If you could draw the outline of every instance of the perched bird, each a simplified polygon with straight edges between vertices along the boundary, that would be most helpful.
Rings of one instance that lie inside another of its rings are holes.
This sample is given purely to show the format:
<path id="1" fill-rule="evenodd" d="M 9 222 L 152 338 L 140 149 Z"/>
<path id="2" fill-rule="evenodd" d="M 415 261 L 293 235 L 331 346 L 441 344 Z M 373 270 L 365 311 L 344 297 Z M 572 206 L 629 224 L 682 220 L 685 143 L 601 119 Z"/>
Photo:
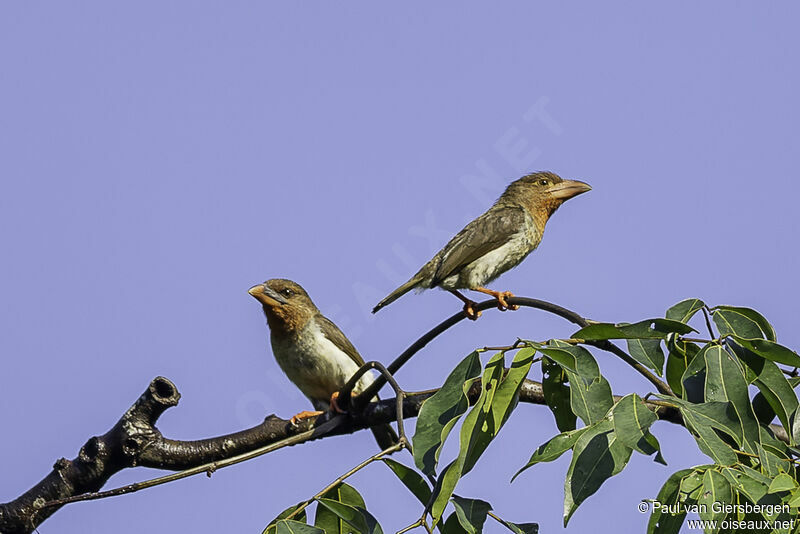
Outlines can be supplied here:
<path id="1" fill-rule="evenodd" d="M 365 362 L 352 344 L 336 325 L 323 315 L 300 285 L 290 280 L 282 279 L 272 279 L 249 288 L 249 293 L 262 304 L 271 334 L 271 344 L 274 355 L 281 369 L 311 402 L 316 411 L 303 411 L 292 418 L 292 422 L 319 415 L 329 410 L 341 412 L 336 402 L 338 392 L 350 378 Z M 371 428 L 380 448 L 385 449 L 397 442 L 398 438 L 389 424 Z M 370 371 L 362 376 L 353 389 L 353 395 L 357 395 L 373 382 L 374 376 Z"/>
<path id="2" fill-rule="evenodd" d="M 456 290 L 468 289 L 488 294 L 497 299 L 499 310 L 518 309 L 513 305 L 509 306 L 506 300 L 514 295 L 508 291 L 494 291 L 484 286 L 518 264 L 540 244 L 547 220 L 564 201 L 590 190 L 590 186 L 584 182 L 573 180 L 564 180 L 552 172 L 537 172 L 525 176 L 511 183 L 493 206 L 466 226 L 408 281 L 390 294 L 374 307 L 373 314 L 413 289 L 420 291 L 438 286 L 452 293 L 464 302 L 464 311 L 468 318 L 476 320 L 481 314 L 474 309 L 475 303 Z"/>

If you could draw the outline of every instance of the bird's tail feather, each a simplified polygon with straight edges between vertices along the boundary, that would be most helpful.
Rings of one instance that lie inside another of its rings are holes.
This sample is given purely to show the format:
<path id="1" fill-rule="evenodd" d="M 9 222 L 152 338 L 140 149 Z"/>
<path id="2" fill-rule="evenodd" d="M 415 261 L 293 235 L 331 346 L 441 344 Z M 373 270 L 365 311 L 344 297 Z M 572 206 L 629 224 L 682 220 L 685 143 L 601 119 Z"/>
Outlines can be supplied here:
<path id="1" fill-rule="evenodd" d="M 372 313 L 374 314 L 382 308 L 390 304 L 414 288 L 419 283 L 420 279 L 418 276 L 413 277 L 407 282 L 395 290 L 382 300 L 373 308 Z"/>
<path id="2" fill-rule="evenodd" d="M 370 429 L 382 451 L 398 443 L 399 438 L 393 429 L 389 424 L 372 427 Z"/>

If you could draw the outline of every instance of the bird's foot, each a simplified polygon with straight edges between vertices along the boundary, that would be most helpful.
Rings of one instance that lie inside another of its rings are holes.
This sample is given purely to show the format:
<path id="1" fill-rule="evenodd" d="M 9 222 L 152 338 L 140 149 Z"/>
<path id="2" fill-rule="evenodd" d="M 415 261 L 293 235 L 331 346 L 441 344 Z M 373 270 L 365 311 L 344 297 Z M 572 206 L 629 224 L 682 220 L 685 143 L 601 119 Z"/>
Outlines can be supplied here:
<path id="1" fill-rule="evenodd" d="M 506 299 L 513 297 L 515 296 L 509 290 L 504 292 L 498 292 L 495 296 L 498 301 L 498 308 L 502 311 L 510 310 L 514 311 L 519 309 L 519 305 L 513 304 L 509 304 Z"/>
<path id="2" fill-rule="evenodd" d="M 321 415 L 325 412 L 322 411 L 303 411 L 291 417 L 290 421 L 293 425 L 297 425 L 300 421 Z"/>
<path id="3" fill-rule="evenodd" d="M 463 311 L 466 317 L 470 320 L 474 321 L 478 319 L 482 314 L 482 312 L 474 308 L 478 304 L 472 301 L 468 301 L 464 303 Z"/>
<path id="4" fill-rule="evenodd" d="M 478 287 L 473 290 L 487 294 L 495 298 L 498 302 L 497 306 L 500 311 L 513 310 L 518 310 L 520 306 L 513 304 L 509 304 L 507 301 L 508 298 L 514 297 L 513 293 L 506 291 L 502 292 L 489 289 L 488 288 Z"/>
<path id="5" fill-rule="evenodd" d="M 338 404 L 339 391 L 335 391 L 331 396 L 330 401 L 330 405 L 331 411 L 338 414 L 343 414 L 348 412 L 342 409 Z"/>

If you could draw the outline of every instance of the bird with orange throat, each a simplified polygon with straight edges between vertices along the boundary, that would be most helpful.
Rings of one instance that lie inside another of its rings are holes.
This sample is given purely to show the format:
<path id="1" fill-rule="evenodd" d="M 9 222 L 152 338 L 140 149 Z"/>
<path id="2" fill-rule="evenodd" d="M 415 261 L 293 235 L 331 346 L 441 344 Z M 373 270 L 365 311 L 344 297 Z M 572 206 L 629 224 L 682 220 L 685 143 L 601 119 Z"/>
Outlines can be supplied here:
<path id="1" fill-rule="evenodd" d="M 272 279 L 250 288 L 249 293 L 262 304 L 270 332 L 272 351 L 281 369 L 311 402 L 316 411 L 304 411 L 292 417 L 292 422 L 319 415 L 329 410 L 341 412 L 336 401 L 339 391 L 365 362 L 353 345 L 337 326 L 320 312 L 305 290 L 298 283 L 285 279 Z M 382 450 L 397 443 L 398 437 L 389 424 L 370 428 Z M 351 394 L 357 395 L 372 383 L 374 375 L 368 371 L 358 380 Z"/>
<path id="2" fill-rule="evenodd" d="M 509 291 L 497 291 L 484 287 L 508 270 L 518 265 L 540 244 L 547 221 L 563 202 L 592 189 L 588 184 L 575 180 L 565 180 L 551 172 L 537 172 L 525 176 L 511 183 L 495 203 L 484 213 L 472 221 L 457 234 L 428 262 L 408 281 L 379 302 L 372 311 L 375 313 L 413 289 L 420 291 L 438 286 L 452 293 L 464 302 L 464 312 L 469 319 L 476 320 L 482 312 L 475 310 L 476 303 L 460 293 L 458 289 L 467 289 L 485 293 L 497 299 L 498 308 L 502 310 L 519 308 L 506 300 L 514 295 Z"/>

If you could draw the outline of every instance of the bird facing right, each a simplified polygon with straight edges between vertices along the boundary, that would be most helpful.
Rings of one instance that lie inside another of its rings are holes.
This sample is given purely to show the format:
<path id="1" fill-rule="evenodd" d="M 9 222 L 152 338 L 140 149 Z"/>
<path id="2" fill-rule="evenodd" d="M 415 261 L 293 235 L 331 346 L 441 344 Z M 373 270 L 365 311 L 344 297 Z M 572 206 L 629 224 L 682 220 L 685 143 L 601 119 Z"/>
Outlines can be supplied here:
<path id="1" fill-rule="evenodd" d="M 547 220 L 565 201 L 592 189 L 588 184 L 575 180 L 565 180 L 551 172 L 536 172 L 525 176 L 511 183 L 497 201 L 483 214 L 471 222 L 455 236 L 407 282 L 394 291 L 374 307 L 373 314 L 414 288 L 418 291 L 438 287 L 448 290 L 464 302 L 464 311 L 468 318 L 476 320 L 481 312 L 474 309 L 475 303 L 456 290 L 460 289 L 470 289 L 488 294 L 497 299 L 499 310 L 518 309 L 513 305 L 509 305 L 506 299 L 514 295 L 509 291 L 494 291 L 484 286 L 521 262 L 540 244 Z"/>

